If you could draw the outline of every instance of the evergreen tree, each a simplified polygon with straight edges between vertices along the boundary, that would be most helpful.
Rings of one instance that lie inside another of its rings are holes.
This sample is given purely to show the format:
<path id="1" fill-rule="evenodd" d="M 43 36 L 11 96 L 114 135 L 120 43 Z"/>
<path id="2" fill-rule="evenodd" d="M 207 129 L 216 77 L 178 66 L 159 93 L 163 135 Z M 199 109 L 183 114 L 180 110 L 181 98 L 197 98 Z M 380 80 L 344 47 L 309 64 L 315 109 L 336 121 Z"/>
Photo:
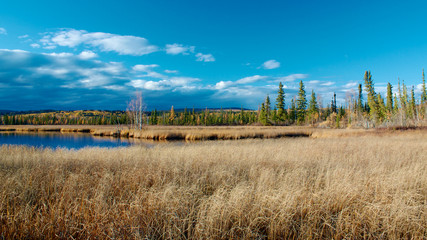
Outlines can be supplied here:
<path id="1" fill-rule="evenodd" d="M 263 103 L 262 102 L 261 107 L 259 115 L 259 120 L 261 124 L 266 125 L 267 125 L 267 115 L 265 105 L 265 103 Z"/>
<path id="2" fill-rule="evenodd" d="M 387 85 L 387 97 L 386 95 L 387 101 L 386 107 L 387 109 L 387 113 L 390 115 L 393 111 L 393 99 L 392 86 L 389 82 Z"/>
<path id="3" fill-rule="evenodd" d="M 311 98 L 310 99 L 308 109 L 309 114 L 312 121 L 312 124 L 316 118 L 317 118 L 319 110 L 315 93 L 314 94 L 314 90 L 312 90 Z"/>
<path id="4" fill-rule="evenodd" d="M 411 93 L 410 108 L 410 112 L 411 112 L 410 116 L 415 119 L 417 114 L 416 113 L 416 104 L 414 90 L 414 86 L 412 86 Z"/>
<path id="5" fill-rule="evenodd" d="M 378 99 L 375 92 L 374 87 L 374 85 L 370 71 L 365 71 L 364 79 L 365 85 L 365 90 L 367 93 L 367 99 L 369 108 L 369 112 L 372 120 L 378 120 Z"/>
<path id="6" fill-rule="evenodd" d="M 285 94 L 284 92 L 282 83 L 280 81 L 279 86 L 278 95 L 276 99 L 277 117 L 279 121 L 283 121 L 286 119 L 285 102 Z"/>
<path id="7" fill-rule="evenodd" d="M 396 92 L 394 95 L 394 103 L 393 112 L 396 113 L 397 113 L 398 109 L 398 100 Z"/>
<path id="8" fill-rule="evenodd" d="M 422 81 L 421 96 L 421 104 L 423 104 L 427 103 L 427 92 L 426 88 L 425 79 L 424 69 L 423 68 L 422 75 Z"/>
<path id="9" fill-rule="evenodd" d="M 386 104 L 385 106 L 384 101 L 380 93 L 377 94 L 378 110 L 377 108 L 378 114 L 377 112 L 379 120 L 382 121 L 384 120 L 387 112 Z"/>
<path id="10" fill-rule="evenodd" d="M 422 74 L 422 79 L 421 96 L 420 109 L 420 113 L 421 117 L 425 117 L 427 104 L 427 92 L 426 88 L 425 79 L 424 68 Z"/>
<path id="11" fill-rule="evenodd" d="M 403 80 L 402 83 L 402 95 L 400 101 L 402 105 L 402 110 L 406 113 L 404 114 L 408 114 L 409 108 L 408 109 L 409 102 L 408 97 L 407 88 Z"/>
<path id="12" fill-rule="evenodd" d="M 302 80 L 300 80 L 298 95 L 296 102 L 297 116 L 297 120 L 298 124 L 300 124 L 304 123 L 305 119 L 305 114 L 307 105 L 306 94 Z"/>
<path id="13" fill-rule="evenodd" d="M 271 104 L 270 99 L 268 94 L 265 100 L 265 109 L 267 118 L 267 122 L 269 120 L 270 116 L 271 108 Z"/>
<path id="14" fill-rule="evenodd" d="M 336 97 L 336 93 L 334 92 L 333 98 L 331 104 L 332 112 L 338 113 L 336 112 L 338 112 L 337 110 Z"/>
<path id="15" fill-rule="evenodd" d="M 361 113 L 363 110 L 363 99 L 362 88 L 362 84 L 359 84 L 358 87 L 358 99 L 357 106 L 358 104 L 358 109 Z"/>

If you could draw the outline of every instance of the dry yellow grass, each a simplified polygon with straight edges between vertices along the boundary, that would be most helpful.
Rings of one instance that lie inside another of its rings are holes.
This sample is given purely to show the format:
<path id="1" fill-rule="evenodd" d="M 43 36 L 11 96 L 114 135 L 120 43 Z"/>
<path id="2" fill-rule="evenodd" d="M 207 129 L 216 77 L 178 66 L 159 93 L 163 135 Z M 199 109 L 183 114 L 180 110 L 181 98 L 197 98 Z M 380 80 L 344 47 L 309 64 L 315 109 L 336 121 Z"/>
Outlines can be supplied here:
<path id="1" fill-rule="evenodd" d="M 305 126 L 147 126 L 141 131 L 130 129 L 126 127 L 118 128 L 116 126 L 100 125 L 14 125 L 9 126 L 0 126 L 0 131 L 35 132 L 62 132 L 66 133 L 75 132 L 83 132 L 90 133 L 95 136 L 119 137 L 143 139 L 158 141 L 159 140 L 185 140 L 189 141 L 206 140 L 226 140 L 249 139 L 256 139 L 260 138 L 264 139 L 273 138 L 293 137 L 298 136 L 321 138 L 340 137 L 357 136 L 389 133 L 395 131 L 392 129 L 379 130 L 375 129 L 324 129 Z"/>
<path id="2" fill-rule="evenodd" d="M 117 149 L 86 148 L 78 151 L 41 149 L 1 146 L 0 154 L 0 238 L 58 238 L 193 239 L 254 239 L 258 238 L 281 239 L 352 239 L 371 238 L 394 239 L 427 239 L 427 136 L 425 132 L 408 132 L 403 134 L 323 139 L 304 138 L 205 142 L 184 145 L 168 144 L 159 145 L 153 148 L 136 147 Z"/>

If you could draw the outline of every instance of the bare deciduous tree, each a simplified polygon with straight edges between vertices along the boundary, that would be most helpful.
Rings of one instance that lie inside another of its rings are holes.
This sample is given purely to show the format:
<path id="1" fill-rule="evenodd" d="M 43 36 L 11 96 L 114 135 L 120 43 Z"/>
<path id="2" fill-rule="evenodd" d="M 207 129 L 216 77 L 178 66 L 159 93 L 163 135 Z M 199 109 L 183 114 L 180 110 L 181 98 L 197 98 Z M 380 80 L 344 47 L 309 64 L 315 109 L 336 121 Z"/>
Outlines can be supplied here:
<path id="1" fill-rule="evenodd" d="M 127 113 L 131 122 L 131 128 L 142 130 L 143 120 L 144 111 L 146 110 L 146 106 L 144 102 L 143 103 L 142 93 L 140 92 L 136 92 L 134 98 L 128 103 L 127 108 Z"/>

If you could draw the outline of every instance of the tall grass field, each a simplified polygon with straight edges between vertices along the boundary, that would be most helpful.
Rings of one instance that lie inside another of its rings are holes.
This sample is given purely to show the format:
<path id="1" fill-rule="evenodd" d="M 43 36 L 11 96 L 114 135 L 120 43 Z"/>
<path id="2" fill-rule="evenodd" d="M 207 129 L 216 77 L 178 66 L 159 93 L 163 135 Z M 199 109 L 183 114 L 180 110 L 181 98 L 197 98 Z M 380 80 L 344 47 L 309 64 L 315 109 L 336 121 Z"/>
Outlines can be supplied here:
<path id="1" fill-rule="evenodd" d="M 54 149 L 38 149 L 20 146 L 0 146 L 0 239 L 85 239 L 89 238 L 110 239 L 380 239 L 427 239 L 427 131 L 413 131 L 395 134 L 322 138 L 259 139 L 231 141 L 211 141 L 186 144 L 160 144 L 152 148 L 139 146 L 112 149 L 90 148 L 78 150 Z"/>

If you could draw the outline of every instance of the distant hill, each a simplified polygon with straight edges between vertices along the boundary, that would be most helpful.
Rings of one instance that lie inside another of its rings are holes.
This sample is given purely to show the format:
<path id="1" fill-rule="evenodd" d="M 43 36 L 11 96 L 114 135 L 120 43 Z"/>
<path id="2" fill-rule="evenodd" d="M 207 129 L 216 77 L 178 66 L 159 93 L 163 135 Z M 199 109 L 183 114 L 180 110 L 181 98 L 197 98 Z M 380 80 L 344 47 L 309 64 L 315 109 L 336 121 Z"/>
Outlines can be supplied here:
<path id="1" fill-rule="evenodd" d="M 11 114 L 18 115 L 31 114 L 50 113 L 54 112 L 59 113 L 74 113 L 79 112 L 86 113 L 90 112 L 105 113 L 123 113 L 126 111 L 120 110 L 55 110 L 47 109 L 45 110 L 38 110 L 22 111 L 4 110 L 0 110 L 0 115 Z M 241 111 L 242 108 L 236 107 L 230 107 L 226 108 L 222 108 L 223 111 L 228 111 L 232 110 L 233 112 L 240 111 Z M 221 111 L 221 108 L 207 108 L 209 111 L 214 112 Z M 196 112 L 202 112 L 206 110 L 206 108 L 194 108 L 195 113 Z M 178 108 L 173 110 L 176 112 L 184 112 L 186 108 Z M 169 109 L 167 110 L 156 110 L 159 112 L 168 112 L 171 110 Z M 251 109 L 243 108 L 243 110 L 246 111 L 253 111 L 253 109 Z M 189 112 L 193 111 L 193 108 L 187 108 L 188 113 Z M 149 113 L 153 110 L 148 110 L 145 112 Z"/>
<path id="2" fill-rule="evenodd" d="M 12 113 L 15 113 L 15 111 L 7 110 L 0 110 L 0 115 Z"/>
<path id="3" fill-rule="evenodd" d="M 235 111 L 241 111 L 242 108 L 238 107 L 229 107 L 227 108 L 207 108 L 210 111 L 221 111 L 221 109 L 224 111 L 229 111 L 230 109 L 234 112 Z M 206 108 L 198 108 L 194 108 L 194 111 L 197 112 L 201 112 L 206 110 Z M 185 110 L 185 108 L 178 108 L 173 110 L 176 112 L 184 112 Z M 167 110 L 158 110 L 158 112 L 168 112 L 171 110 L 169 109 Z M 253 111 L 253 109 L 251 109 L 243 108 L 244 111 Z M 193 111 L 193 108 L 187 108 L 188 113 L 189 112 Z"/>

